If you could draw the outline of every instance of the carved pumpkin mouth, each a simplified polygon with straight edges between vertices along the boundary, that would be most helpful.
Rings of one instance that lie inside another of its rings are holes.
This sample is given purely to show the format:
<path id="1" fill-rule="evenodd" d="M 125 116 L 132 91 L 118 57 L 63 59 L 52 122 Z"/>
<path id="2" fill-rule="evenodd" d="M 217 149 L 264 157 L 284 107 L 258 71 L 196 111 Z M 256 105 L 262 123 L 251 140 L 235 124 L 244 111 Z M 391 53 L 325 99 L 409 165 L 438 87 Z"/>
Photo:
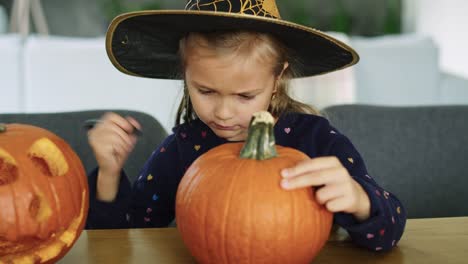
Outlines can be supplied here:
<path id="1" fill-rule="evenodd" d="M 82 193 L 82 204 L 79 216 L 73 219 L 67 229 L 61 230 L 52 234 L 49 238 L 44 240 L 33 237 L 23 238 L 19 240 L 22 242 L 16 242 L 10 241 L 0 238 L 0 251 L 4 256 L 0 256 L 0 264 L 13 263 L 17 264 L 44 263 L 56 259 L 67 252 L 81 231 L 80 224 L 84 224 L 84 219 L 86 204 L 87 193 L 84 189 Z"/>

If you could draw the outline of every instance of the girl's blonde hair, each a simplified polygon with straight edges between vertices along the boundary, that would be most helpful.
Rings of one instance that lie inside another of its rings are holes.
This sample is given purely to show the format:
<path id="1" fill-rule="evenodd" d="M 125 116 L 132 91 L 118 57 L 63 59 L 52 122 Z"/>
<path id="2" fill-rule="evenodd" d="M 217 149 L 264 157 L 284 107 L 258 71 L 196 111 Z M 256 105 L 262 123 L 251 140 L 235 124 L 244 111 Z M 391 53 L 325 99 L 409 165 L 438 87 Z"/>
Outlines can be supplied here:
<path id="1" fill-rule="evenodd" d="M 289 95 L 290 80 L 297 76 L 297 69 L 293 69 L 291 65 L 297 65 L 297 61 L 291 64 L 292 59 L 289 55 L 288 49 L 279 41 L 269 34 L 256 32 L 244 31 L 230 31 L 228 32 L 190 33 L 179 41 L 179 52 L 181 60 L 181 73 L 184 77 L 188 49 L 194 47 L 201 47 L 213 52 L 213 55 L 222 56 L 232 54 L 240 54 L 246 56 L 245 58 L 257 58 L 262 60 L 271 65 L 273 73 L 277 76 L 283 73 L 278 80 L 276 93 L 272 97 L 268 111 L 274 116 L 278 117 L 285 113 L 292 112 L 307 113 L 316 115 L 320 115 L 319 111 L 311 106 L 292 99 Z M 175 125 L 178 125 L 185 122 L 189 122 L 197 118 L 190 99 L 185 78 L 184 78 L 184 86 L 183 97 L 178 108 Z M 283 71 L 286 62 L 289 62 L 289 66 Z"/>

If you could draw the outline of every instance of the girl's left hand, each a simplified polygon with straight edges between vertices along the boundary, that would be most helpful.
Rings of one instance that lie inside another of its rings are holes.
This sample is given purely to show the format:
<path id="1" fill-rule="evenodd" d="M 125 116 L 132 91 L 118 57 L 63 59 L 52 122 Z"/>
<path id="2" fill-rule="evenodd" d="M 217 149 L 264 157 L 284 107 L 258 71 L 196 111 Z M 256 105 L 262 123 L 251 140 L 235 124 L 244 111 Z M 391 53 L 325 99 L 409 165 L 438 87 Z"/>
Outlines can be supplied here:
<path id="1" fill-rule="evenodd" d="M 294 167 L 283 169 L 281 172 L 282 177 L 281 186 L 285 189 L 293 189 L 313 186 L 317 187 L 315 193 L 317 202 L 325 206 L 330 212 L 343 212 L 353 214 L 356 219 L 361 222 L 367 220 L 370 215 L 370 201 L 368 195 L 360 185 L 349 174 L 347 170 L 341 163 L 337 157 L 332 156 L 328 157 L 322 157 L 306 160 L 299 163 Z"/>

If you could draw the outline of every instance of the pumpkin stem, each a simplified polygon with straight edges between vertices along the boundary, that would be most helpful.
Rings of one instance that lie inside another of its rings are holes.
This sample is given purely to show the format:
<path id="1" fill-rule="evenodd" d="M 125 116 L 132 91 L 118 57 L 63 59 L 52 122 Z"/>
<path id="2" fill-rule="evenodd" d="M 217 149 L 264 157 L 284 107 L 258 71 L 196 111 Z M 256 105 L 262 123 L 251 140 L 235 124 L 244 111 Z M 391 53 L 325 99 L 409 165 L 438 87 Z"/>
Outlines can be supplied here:
<path id="1" fill-rule="evenodd" d="M 0 133 L 6 132 L 7 129 L 6 124 L 0 123 Z"/>
<path id="2" fill-rule="evenodd" d="M 249 159 L 264 160 L 272 158 L 277 157 L 277 153 L 275 143 L 274 131 L 273 129 L 274 123 L 274 119 L 270 113 L 266 111 L 259 111 L 261 112 L 254 113 L 249 126 L 247 139 L 240 153 L 240 157 Z"/>

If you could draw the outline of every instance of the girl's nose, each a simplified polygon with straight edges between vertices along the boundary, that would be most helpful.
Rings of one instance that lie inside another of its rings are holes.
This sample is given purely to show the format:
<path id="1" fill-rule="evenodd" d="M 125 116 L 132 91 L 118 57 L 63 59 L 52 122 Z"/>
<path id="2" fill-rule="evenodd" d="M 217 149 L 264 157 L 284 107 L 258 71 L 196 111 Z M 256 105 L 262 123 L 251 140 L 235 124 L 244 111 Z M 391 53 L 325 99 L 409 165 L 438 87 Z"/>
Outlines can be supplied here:
<path id="1" fill-rule="evenodd" d="M 234 115 L 234 112 L 230 104 L 227 100 L 220 100 L 217 104 L 215 108 L 215 112 L 214 113 L 215 117 L 221 120 L 227 120 L 231 119 Z"/>

